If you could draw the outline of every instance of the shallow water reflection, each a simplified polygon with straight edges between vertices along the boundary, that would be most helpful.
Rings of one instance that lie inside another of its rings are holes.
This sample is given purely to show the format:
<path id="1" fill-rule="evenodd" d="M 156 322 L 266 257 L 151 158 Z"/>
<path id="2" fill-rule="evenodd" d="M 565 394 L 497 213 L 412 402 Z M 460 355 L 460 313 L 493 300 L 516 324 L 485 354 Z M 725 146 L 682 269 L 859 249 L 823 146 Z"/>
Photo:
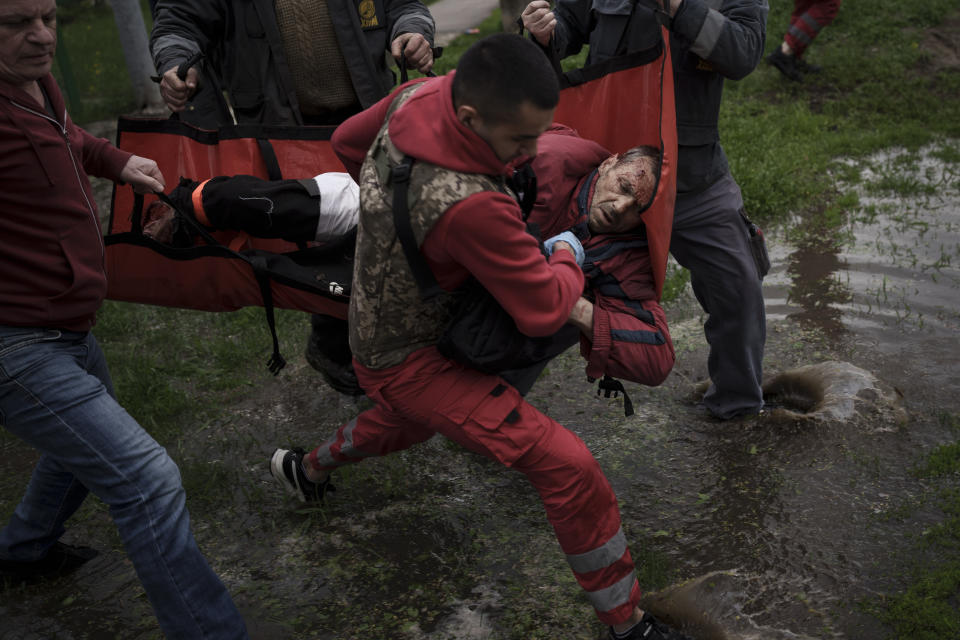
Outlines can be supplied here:
<path id="1" fill-rule="evenodd" d="M 860 203 L 846 229 L 847 242 L 836 242 L 826 238 L 810 247 L 790 248 L 779 242 L 771 246 L 776 264 L 766 283 L 770 319 L 793 318 L 834 335 L 841 331 L 850 332 L 859 345 L 875 348 L 880 354 L 896 358 L 911 371 L 911 378 L 921 375 L 928 385 L 949 385 L 958 379 L 960 355 L 955 339 L 960 329 L 960 164 L 944 159 L 957 144 L 948 142 L 913 152 L 897 150 L 875 156 L 855 165 L 860 167 L 861 184 L 843 187 L 857 192 Z"/>
<path id="2" fill-rule="evenodd" d="M 845 187 L 858 191 L 860 204 L 839 239 L 807 238 L 802 246 L 789 246 L 780 233 L 770 240 L 772 270 L 765 283 L 769 323 L 796 323 L 828 337 L 830 346 L 901 394 L 911 420 L 898 424 L 881 406 L 871 406 L 872 395 L 858 400 L 858 413 L 851 421 L 732 425 L 690 419 L 674 449 L 675 459 L 692 461 L 650 483 L 647 489 L 661 493 L 661 501 L 686 507 L 660 509 L 658 517 L 674 524 L 678 544 L 671 549 L 673 560 L 698 572 L 735 569 L 723 578 L 726 588 L 740 593 L 735 603 L 713 609 L 723 631 L 703 636 L 720 638 L 787 637 L 878 639 L 886 633 L 860 604 L 902 587 L 903 572 L 915 558 L 919 533 L 943 516 L 924 499 L 928 488 L 914 476 L 913 467 L 932 446 L 957 439 L 938 417 L 960 410 L 960 186 L 958 163 L 944 160 L 946 144 L 917 152 L 895 151 L 860 162 L 862 184 Z M 730 594 L 715 590 L 698 594 L 700 606 L 709 607 Z M 784 368 L 768 357 L 768 374 Z"/>

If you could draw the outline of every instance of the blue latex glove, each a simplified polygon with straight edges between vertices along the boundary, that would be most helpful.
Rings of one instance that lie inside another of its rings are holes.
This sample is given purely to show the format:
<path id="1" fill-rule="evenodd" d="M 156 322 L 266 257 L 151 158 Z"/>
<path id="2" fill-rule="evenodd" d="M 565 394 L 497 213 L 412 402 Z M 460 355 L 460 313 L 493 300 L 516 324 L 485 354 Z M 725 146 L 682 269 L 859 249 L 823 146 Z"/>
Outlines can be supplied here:
<path id="1" fill-rule="evenodd" d="M 573 248 L 578 266 L 582 266 L 585 256 L 583 248 L 579 240 L 576 235 L 569 231 L 565 231 L 544 241 L 544 246 L 548 254 L 552 256 L 554 244 L 559 241 L 565 242 Z"/>

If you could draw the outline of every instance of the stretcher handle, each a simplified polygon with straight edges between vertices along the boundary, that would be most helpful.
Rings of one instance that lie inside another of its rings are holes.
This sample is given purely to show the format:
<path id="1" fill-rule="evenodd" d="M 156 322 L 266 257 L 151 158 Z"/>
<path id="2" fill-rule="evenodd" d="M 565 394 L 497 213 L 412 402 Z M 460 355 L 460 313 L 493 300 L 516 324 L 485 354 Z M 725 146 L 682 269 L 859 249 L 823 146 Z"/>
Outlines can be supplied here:
<path id="1" fill-rule="evenodd" d="M 185 80 L 189 69 L 197 64 L 203 57 L 203 53 L 199 51 L 192 55 L 178 66 L 176 74 L 181 81 Z"/>
<path id="2" fill-rule="evenodd" d="M 406 57 L 401 53 L 399 64 L 400 74 L 400 84 L 403 84 L 408 81 L 408 69 Z M 433 47 L 432 49 L 434 60 L 442 57 L 443 47 Z M 432 70 L 425 74 L 428 77 L 435 77 L 436 75 Z"/>
<path id="3" fill-rule="evenodd" d="M 185 80 L 189 69 L 197 64 L 203 57 L 203 53 L 198 51 L 178 66 L 176 74 L 181 81 Z M 159 84 L 162 80 L 162 75 L 152 75 L 150 77 L 152 81 Z"/>

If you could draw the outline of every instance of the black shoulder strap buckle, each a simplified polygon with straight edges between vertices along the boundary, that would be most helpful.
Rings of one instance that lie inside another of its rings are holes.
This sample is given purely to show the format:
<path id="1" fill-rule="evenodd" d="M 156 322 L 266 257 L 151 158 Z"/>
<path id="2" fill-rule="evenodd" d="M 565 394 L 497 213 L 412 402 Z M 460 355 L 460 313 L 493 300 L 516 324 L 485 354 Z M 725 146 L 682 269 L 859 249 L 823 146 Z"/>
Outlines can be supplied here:
<path id="1" fill-rule="evenodd" d="M 405 156 L 403 160 L 398 164 L 391 168 L 391 182 L 394 187 L 396 194 L 396 184 L 403 182 L 409 182 L 412 165 L 412 160 L 410 156 Z"/>

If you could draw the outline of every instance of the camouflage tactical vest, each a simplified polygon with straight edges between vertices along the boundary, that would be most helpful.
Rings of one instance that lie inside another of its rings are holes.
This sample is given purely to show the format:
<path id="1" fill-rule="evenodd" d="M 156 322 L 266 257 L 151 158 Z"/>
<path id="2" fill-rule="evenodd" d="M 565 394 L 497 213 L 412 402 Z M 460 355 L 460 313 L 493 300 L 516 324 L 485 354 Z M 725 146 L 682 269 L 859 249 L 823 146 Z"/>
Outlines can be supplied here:
<path id="1" fill-rule="evenodd" d="M 402 92 L 394 101 L 360 171 L 360 214 L 349 311 L 350 343 L 355 359 L 368 368 L 381 369 L 399 364 L 413 351 L 436 343 L 449 321 L 455 300 L 450 294 L 443 294 L 424 302 L 405 256 L 393 222 L 391 169 L 403 160 L 403 154 L 390 142 L 387 125 L 391 115 L 423 84 L 418 84 Z M 471 195 L 485 191 L 510 193 L 501 177 L 456 172 L 425 162 L 415 161 L 411 170 L 408 197 L 410 221 L 417 245 L 421 246 L 429 230 L 450 207 Z"/>

